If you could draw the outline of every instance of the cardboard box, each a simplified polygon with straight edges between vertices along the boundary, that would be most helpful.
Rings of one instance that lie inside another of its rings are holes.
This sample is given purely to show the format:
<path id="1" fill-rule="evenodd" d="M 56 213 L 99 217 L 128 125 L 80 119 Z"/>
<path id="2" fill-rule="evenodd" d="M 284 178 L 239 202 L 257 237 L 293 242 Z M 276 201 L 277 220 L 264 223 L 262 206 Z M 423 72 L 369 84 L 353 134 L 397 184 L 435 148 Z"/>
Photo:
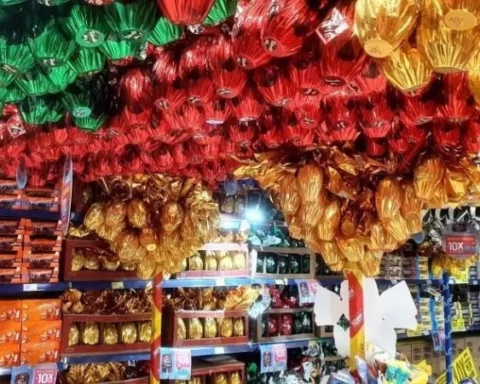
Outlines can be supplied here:
<path id="1" fill-rule="evenodd" d="M 57 320 L 61 320 L 61 301 L 56 299 L 48 299 L 44 300 L 23 300 L 21 303 L 21 314 L 23 322 L 30 321 Z"/>
<path id="2" fill-rule="evenodd" d="M 405 343 L 407 344 L 400 343 L 402 344 L 397 344 L 397 352 L 403 355 L 407 360 L 411 361 L 412 357 L 412 345 L 409 343 Z"/>
<path id="3" fill-rule="evenodd" d="M 480 336 L 476 337 L 471 337 L 465 338 L 465 347 L 470 349 L 471 350 L 473 355 L 476 356 L 480 356 Z"/>
<path id="4" fill-rule="evenodd" d="M 60 355 L 60 342 L 54 342 L 34 343 L 26 343 L 21 345 L 20 364 L 23 365 L 33 365 L 38 364 L 55 362 L 59 361 Z"/>
<path id="5" fill-rule="evenodd" d="M 22 315 L 22 300 L 12 300 L 8 301 L 6 300 L 4 301 L 0 301 L 0 326 L 2 326 L 1 323 L 5 321 L 15 321 L 20 322 L 22 319 L 21 315 Z"/>
<path id="6" fill-rule="evenodd" d="M 20 344 L 9 344 L 1 347 L 0 350 L 0 367 L 9 367 L 19 365 L 20 361 Z"/>
<path id="7" fill-rule="evenodd" d="M 10 321 L 8 322 L 2 322 L 0 328 L 0 349 L 4 347 L 7 344 L 16 344 L 20 343 L 21 328 L 22 324 L 17 321 Z"/>
<path id="8" fill-rule="evenodd" d="M 38 343 L 54 341 L 60 341 L 61 337 L 62 325 L 61 319 L 56 321 L 29 321 L 22 323 L 21 331 L 21 335 L 22 343 Z"/>

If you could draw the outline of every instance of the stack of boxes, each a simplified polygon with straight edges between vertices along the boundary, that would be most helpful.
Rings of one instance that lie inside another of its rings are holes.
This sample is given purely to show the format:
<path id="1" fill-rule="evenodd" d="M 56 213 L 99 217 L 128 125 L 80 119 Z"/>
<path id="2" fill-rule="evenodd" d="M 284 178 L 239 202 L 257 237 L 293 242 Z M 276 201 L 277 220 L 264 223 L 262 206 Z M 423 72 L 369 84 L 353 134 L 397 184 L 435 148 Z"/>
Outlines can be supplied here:
<path id="1" fill-rule="evenodd" d="M 394 253 L 386 254 L 382 259 L 379 277 L 391 280 L 414 279 L 430 279 L 428 257 L 424 256 L 411 256 L 407 257 L 398 252 Z"/>
<path id="2" fill-rule="evenodd" d="M 381 263 L 379 278 L 383 278 L 391 280 L 402 280 L 403 276 L 402 270 L 403 266 L 403 256 L 398 253 L 390 253 L 383 256 Z"/>
<path id="3" fill-rule="evenodd" d="M 59 300 L 14 300 L 10 301 L 0 301 L 0 367 L 6 367 L 30 364 L 37 364 L 49 362 L 55 362 L 59 360 L 60 343 L 62 322 L 61 317 L 61 304 Z"/>
<path id="4" fill-rule="evenodd" d="M 62 233 L 59 226 L 60 222 L 37 222 L 25 219 L 9 220 L 0 221 L 0 283 L 51 283 L 58 282 L 59 262 L 62 240 Z"/>
<path id="5" fill-rule="evenodd" d="M 12 180 L 0 179 L 0 209 L 17 210 L 36 210 L 52 212 L 59 212 L 60 208 L 59 200 L 61 189 L 61 185 L 58 184 L 51 187 L 28 187 L 24 190 L 20 190 L 17 185 L 16 180 Z"/>

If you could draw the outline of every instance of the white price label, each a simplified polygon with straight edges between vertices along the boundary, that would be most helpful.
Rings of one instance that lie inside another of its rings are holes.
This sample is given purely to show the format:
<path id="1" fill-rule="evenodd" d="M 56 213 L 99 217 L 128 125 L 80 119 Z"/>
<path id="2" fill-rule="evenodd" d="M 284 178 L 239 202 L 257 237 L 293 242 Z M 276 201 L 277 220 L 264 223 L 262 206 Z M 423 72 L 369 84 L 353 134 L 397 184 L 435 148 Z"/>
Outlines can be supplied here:
<path id="1" fill-rule="evenodd" d="M 226 284 L 225 279 L 221 278 L 217 278 L 215 281 L 215 285 L 218 286 L 225 286 Z"/>
<path id="2" fill-rule="evenodd" d="M 225 352 L 225 351 L 224 347 L 215 347 L 214 349 L 214 353 L 215 355 L 224 354 Z"/>
<path id="3" fill-rule="evenodd" d="M 124 289 L 124 283 L 120 281 L 118 282 L 112 282 L 111 284 L 111 288 L 114 289 Z"/>
<path id="4" fill-rule="evenodd" d="M 34 292 L 38 291 L 38 284 L 25 284 L 23 287 L 23 291 L 26 292 Z"/>

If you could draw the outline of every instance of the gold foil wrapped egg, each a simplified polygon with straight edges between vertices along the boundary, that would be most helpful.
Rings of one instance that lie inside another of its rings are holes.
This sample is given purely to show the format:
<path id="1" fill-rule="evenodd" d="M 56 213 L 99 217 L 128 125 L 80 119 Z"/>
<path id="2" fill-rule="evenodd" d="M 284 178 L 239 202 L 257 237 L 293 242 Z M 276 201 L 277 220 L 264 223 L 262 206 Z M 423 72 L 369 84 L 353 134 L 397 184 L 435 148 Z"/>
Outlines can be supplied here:
<path id="1" fill-rule="evenodd" d="M 339 238 L 336 242 L 341 254 L 347 261 L 352 262 L 358 262 L 364 259 L 365 255 L 365 245 L 363 241 L 357 238 L 345 239 Z"/>
<path id="2" fill-rule="evenodd" d="M 447 27 L 453 30 L 460 31 L 464 31 L 469 30 L 477 26 L 480 18 L 480 9 L 477 0 L 437 0 L 437 6 L 442 8 L 444 16 L 444 22 Z"/>
<path id="3" fill-rule="evenodd" d="M 205 318 L 205 329 L 204 334 L 206 338 L 215 338 L 217 335 L 217 324 L 214 318 Z"/>
<path id="4" fill-rule="evenodd" d="M 337 245 L 336 242 L 331 242 L 321 241 L 319 244 L 319 249 L 320 253 L 326 264 L 330 266 L 331 265 L 340 263 L 342 259 L 342 256 L 340 250 Z"/>
<path id="5" fill-rule="evenodd" d="M 68 338 L 68 346 L 75 346 L 79 344 L 80 338 L 80 333 L 78 328 L 75 324 L 71 324 L 69 331 Z"/>
<path id="6" fill-rule="evenodd" d="M 145 228 L 140 231 L 139 241 L 140 245 L 144 247 L 147 251 L 152 252 L 153 250 L 154 252 L 157 247 L 158 238 L 155 232 L 152 228 Z"/>
<path id="7" fill-rule="evenodd" d="M 373 256 L 368 254 L 368 251 L 366 257 L 366 258 L 358 263 L 358 265 L 363 274 L 367 277 L 374 277 L 376 276 L 380 273 L 381 257 Z M 380 253 L 383 255 L 383 252 Z"/>
<path id="8" fill-rule="evenodd" d="M 200 271 L 204 269 L 203 261 L 200 254 L 198 253 L 196 253 L 188 259 L 189 270 L 192 271 Z"/>
<path id="9" fill-rule="evenodd" d="M 74 250 L 74 255 L 72 261 L 72 271 L 79 271 L 83 268 L 85 263 L 85 259 L 83 255 L 81 254 L 75 253 L 75 251 Z"/>
<path id="10" fill-rule="evenodd" d="M 246 263 L 246 257 L 244 253 L 240 251 L 236 251 L 238 252 L 233 252 L 233 269 L 236 270 L 244 270 L 247 268 Z"/>
<path id="11" fill-rule="evenodd" d="M 399 212 L 395 217 L 382 223 L 387 231 L 398 243 L 402 243 L 409 239 L 412 234 L 409 229 L 407 221 Z"/>
<path id="12" fill-rule="evenodd" d="M 289 234 L 292 238 L 296 239 L 300 239 L 299 240 L 303 238 L 303 227 L 301 219 L 295 215 L 295 216 L 292 217 L 286 216 L 286 221 L 288 228 Z"/>
<path id="13" fill-rule="evenodd" d="M 136 342 L 138 337 L 137 327 L 136 327 L 135 323 L 131 322 L 126 322 L 128 323 L 123 323 L 121 326 L 121 337 L 122 343 L 127 344 L 132 344 Z"/>
<path id="14" fill-rule="evenodd" d="M 189 320 L 189 324 L 188 331 L 189 339 L 199 339 L 203 338 L 203 327 L 201 322 L 200 319 L 196 318 L 192 318 Z"/>
<path id="15" fill-rule="evenodd" d="M 112 227 L 116 225 L 125 219 L 126 215 L 126 204 L 122 201 L 116 201 L 118 202 L 113 202 L 107 205 L 106 209 L 105 218 L 105 224 L 110 227 Z"/>
<path id="16" fill-rule="evenodd" d="M 326 201 L 325 205 L 316 228 L 317 228 L 317 235 L 319 240 L 332 241 L 339 226 L 341 218 L 341 205 L 339 201 L 335 198 L 331 198 Z"/>
<path id="17" fill-rule="evenodd" d="M 242 381 L 241 376 L 239 372 L 234 372 L 230 374 L 229 380 L 229 384 L 242 384 Z"/>
<path id="18" fill-rule="evenodd" d="M 477 105 L 480 105 L 480 49 L 477 48 L 474 52 L 467 65 L 468 73 L 468 86 L 471 93 L 474 98 Z"/>
<path id="19" fill-rule="evenodd" d="M 299 189 L 299 193 L 301 198 L 304 205 L 318 205 L 319 196 L 323 189 L 323 174 L 319 166 L 312 164 L 308 164 L 299 169 L 298 173 L 297 178 Z"/>
<path id="20" fill-rule="evenodd" d="M 298 185 L 296 177 L 293 175 L 288 175 L 284 177 L 281 183 L 281 188 L 280 201 L 282 210 L 285 215 L 295 215 L 300 207 L 301 200 L 300 196 L 298 192 Z"/>
<path id="21" fill-rule="evenodd" d="M 471 181 L 463 170 L 454 170 L 446 169 L 446 191 L 449 202 L 457 203 L 462 201 L 468 194 L 471 183 Z"/>
<path id="22" fill-rule="evenodd" d="M 154 277 L 154 273 L 156 266 L 155 260 L 150 255 L 145 257 L 140 261 L 140 262 L 137 267 L 137 275 L 139 279 L 146 280 L 150 279 Z"/>
<path id="23" fill-rule="evenodd" d="M 302 204 L 297 214 L 300 216 L 303 223 L 306 228 L 314 228 L 319 222 L 323 212 L 322 212 L 325 208 L 324 203 L 325 205 L 325 199 L 319 196 L 316 204 L 312 204 L 308 205 Z"/>
<path id="24" fill-rule="evenodd" d="M 208 271 L 216 271 L 218 267 L 217 260 L 215 256 L 214 252 L 207 251 L 206 253 L 205 262 L 205 269 Z"/>
<path id="25" fill-rule="evenodd" d="M 146 204 L 140 199 L 133 199 L 128 202 L 127 208 L 127 212 L 128 222 L 135 228 L 143 229 L 143 228 L 147 227 L 148 223 L 148 212 Z"/>
<path id="26" fill-rule="evenodd" d="M 439 157 L 430 157 L 423 160 L 414 170 L 414 183 L 415 193 L 417 197 L 425 201 L 427 201 L 433 198 L 436 189 L 439 185 L 445 174 L 445 166 Z"/>
<path id="27" fill-rule="evenodd" d="M 423 0 L 422 5 L 422 15 L 420 24 L 417 29 L 417 43 L 419 50 L 424 57 L 428 59 L 434 71 L 444 73 L 463 71 L 467 70 L 467 64 L 477 48 L 480 35 L 480 28 L 478 25 L 469 30 L 457 30 L 450 28 L 447 24 L 452 25 L 456 23 L 452 20 L 460 20 L 460 18 L 455 18 L 447 19 L 447 15 L 450 17 L 452 10 L 445 7 L 442 0 Z M 458 22 L 459 26 L 463 22 Z"/>
<path id="28" fill-rule="evenodd" d="M 82 343 L 86 345 L 95 345 L 99 343 L 100 333 L 97 323 L 87 322 L 83 331 L 82 336 Z"/>
<path id="29" fill-rule="evenodd" d="M 222 373 L 215 375 L 215 384 L 229 384 L 228 382 L 227 375 Z"/>
<path id="30" fill-rule="evenodd" d="M 219 270 L 224 271 L 233 269 L 233 261 L 231 256 L 227 253 L 225 256 L 220 259 L 219 266 Z"/>
<path id="31" fill-rule="evenodd" d="M 395 87 L 406 94 L 418 93 L 424 90 L 429 84 L 432 78 L 432 68 L 428 60 L 422 57 L 417 49 L 412 47 L 407 41 L 386 58 L 379 60 L 380 67 L 387 80 Z"/>
<path id="32" fill-rule="evenodd" d="M 402 205 L 400 209 L 401 214 L 407 221 L 407 223 L 410 233 L 414 234 L 420 232 L 422 229 L 422 223 L 421 212 L 425 203 L 421 199 L 416 196 L 415 190 L 413 182 L 404 182 L 403 199 Z"/>
<path id="33" fill-rule="evenodd" d="M 113 324 L 105 323 L 103 329 L 103 343 L 109 345 L 117 344 L 118 342 L 118 331 L 115 325 Z"/>
<path id="34" fill-rule="evenodd" d="M 121 221 L 112 226 L 109 226 L 105 225 L 103 229 L 103 234 L 101 237 L 110 242 L 114 242 L 121 234 L 124 230 L 126 226 L 126 225 L 125 221 Z"/>
<path id="35" fill-rule="evenodd" d="M 369 250 L 374 251 L 383 251 L 388 252 L 392 251 L 398 247 L 398 243 L 390 234 L 379 220 L 376 220 L 371 223 L 370 228 L 370 236 L 369 240 L 366 245 Z"/>
<path id="36" fill-rule="evenodd" d="M 95 271 L 100 269 L 100 261 L 97 255 L 93 254 L 86 256 L 84 263 L 84 268 L 90 270 L 95 270 Z"/>
<path id="37" fill-rule="evenodd" d="M 106 206 L 101 203 L 94 203 L 89 209 L 86 214 L 84 220 L 84 224 L 89 230 L 96 231 L 105 221 L 105 216 Z"/>
<path id="38" fill-rule="evenodd" d="M 176 230 L 182 223 L 184 218 L 184 212 L 180 204 L 176 203 L 167 203 L 162 209 L 160 218 L 163 229 L 168 232 L 172 232 Z"/>
<path id="39" fill-rule="evenodd" d="M 379 217 L 381 221 L 392 219 L 399 213 L 403 198 L 402 192 L 401 185 L 399 181 L 392 178 L 385 178 L 378 184 L 375 195 L 375 203 L 377 212 Z"/>
<path id="40" fill-rule="evenodd" d="M 234 318 L 233 323 L 233 336 L 237 336 L 236 337 L 240 336 L 244 336 L 245 330 L 243 318 Z"/>
<path id="41" fill-rule="evenodd" d="M 153 333 L 152 326 L 151 322 L 142 322 L 139 326 L 139 341 L 142 342 L 148 342 L 148 343 L 152 341 L 152 337 Z"/>
<path id="42" fill-rule="evenodd" d="M 429 199 L 426 203 L 426 207 L 429 209 L 439 209 L 446 208 L 448 204 L 448 200 L 446 186 L 446 180 L 442 179 L 436 188 L 434 193 L 431 199 Z"/>
<path id="43" fill-rule="evenodd" d="M 185 323 L 182 318 L 178 318 L 177 321 L 177 339 L 180 340 L 185 340 L 187 337 L 187 331 Z"/>
<path id="44" fill-rule="evenodd" d="M 401 43 L 407 40 L 414 29 L 418 16 L 419 11 L 415 1 L 407 0 L 357 0 L 355 10 L 355 31 L 367 54 L 375 58 L 384 58 L 390 55 L 393 51 L 399 47 Z"/>
<path id="45" fill-rule="evenodd" d="M 216 320 L 218 320 L 220 331 L 220 336 L 223 337 L 232 337 L 233 333 L 233 319 L 231 318 L 219 318 Z"/>
<path id="46" fill-rule="evenodd" d="M 114 246 L 118 254 L 119 258 L 122 263 L 132 263 L 136 256 L 136 253 L 139 246 L 138 236 L 132 231 L 125 231 L 116 241 Z"/>

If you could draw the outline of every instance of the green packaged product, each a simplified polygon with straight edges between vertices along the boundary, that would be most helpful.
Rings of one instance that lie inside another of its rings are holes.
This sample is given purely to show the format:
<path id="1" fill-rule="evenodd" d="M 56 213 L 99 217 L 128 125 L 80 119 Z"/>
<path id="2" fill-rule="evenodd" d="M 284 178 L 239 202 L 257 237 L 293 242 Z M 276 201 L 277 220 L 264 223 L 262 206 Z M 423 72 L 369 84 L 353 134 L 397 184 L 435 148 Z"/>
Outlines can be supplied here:
<path id="1" fill-rule="evenodd" d="M 177 40 L 182 36 L 184 32 L 184 28 L 174 24 L 169 21 L 165 17 L 160 17 L 157 21 L 154 28 L 149 35 L 148 40 L 151 43 L 156 46 L 162 46 L 168 44 Z"/>
<path id="2" fill-rule="evenodd" d="M 90 75 L 96 73 L 100 71 L 104 68 L 105 62 L 105 57 L 98 49 L 92 48 L 81 48 L 70 58 L 69 65 L 76 71 L 78 75 Z"/>
<path id="3" fill-rule="evenodd" d="M 236 10 L 237 4 L 237 0 L 217 0 L 212 7 L 206 18 L 204 22 L 205 25 L 215 25 L 219 24 L 234 15 Z"/>

